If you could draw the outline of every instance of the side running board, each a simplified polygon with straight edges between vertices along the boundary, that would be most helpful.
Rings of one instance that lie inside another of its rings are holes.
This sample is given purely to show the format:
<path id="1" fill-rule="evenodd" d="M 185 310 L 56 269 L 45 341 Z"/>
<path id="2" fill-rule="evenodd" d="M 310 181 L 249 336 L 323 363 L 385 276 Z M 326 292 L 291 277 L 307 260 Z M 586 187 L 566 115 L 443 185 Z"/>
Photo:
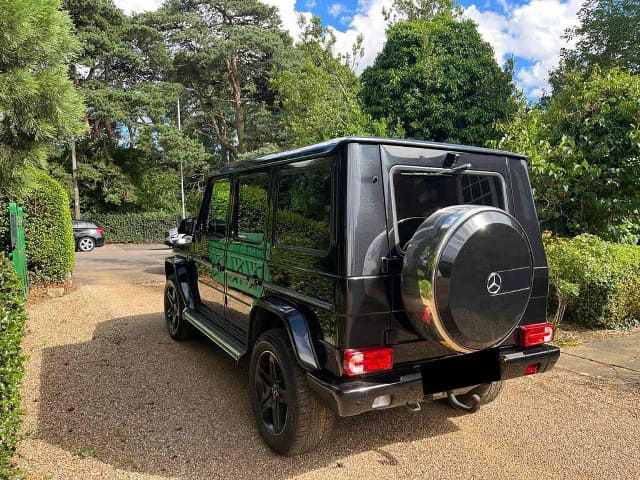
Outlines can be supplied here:
<path id="1" fill-rule="evenodd" d="M 227 353 L 232 356 L 235 360 L 239 360 L 246 352 L 246 345 L 242 342 L 228 334 L 225 330 L 223 323 L 226 319 L 211 319 L 194 309 L 190 308 L 186 308 L 183 312 L 184 318 Z"/>

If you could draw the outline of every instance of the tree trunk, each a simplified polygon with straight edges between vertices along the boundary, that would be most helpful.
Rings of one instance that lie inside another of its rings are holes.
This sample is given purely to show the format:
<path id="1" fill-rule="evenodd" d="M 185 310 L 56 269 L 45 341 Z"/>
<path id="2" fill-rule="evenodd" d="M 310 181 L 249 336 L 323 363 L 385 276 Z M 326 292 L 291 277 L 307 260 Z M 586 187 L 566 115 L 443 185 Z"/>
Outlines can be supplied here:
<path id="1" fill-rule="evenodd" d="M 81 219 L 80 206 L 80 201 L 78 181 L 77 166 L 76 152 L 75 143 L 75 138 L 71 143 L 71 149 L 72 171 L 73 190 L 74 196 L 74 217 L 77 221 Z"/>
<path id="2" fill-rule="evenodd" d="M 242 102 L 242 93 L 239 78 L 238 60 L 236 56 L 232 56 L 227 62 L 230 83 L 232 91 L 233 101 L 236 119 L 236 129 L 238 140 L 238 152 L 241 153 L 245 152 L 245 125 L 244 110 Z"/>

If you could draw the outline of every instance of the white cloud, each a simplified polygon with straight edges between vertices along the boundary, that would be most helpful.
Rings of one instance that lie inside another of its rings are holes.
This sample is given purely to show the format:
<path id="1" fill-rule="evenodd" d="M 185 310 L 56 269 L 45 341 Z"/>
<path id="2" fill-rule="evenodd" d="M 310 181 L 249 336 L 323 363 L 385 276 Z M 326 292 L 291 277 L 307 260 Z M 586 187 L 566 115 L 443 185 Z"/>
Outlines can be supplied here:
<path id="1" fill-rule="evenodd" d="M 575 25 L 577 21 L 577 13 L 583 0 L 569 0 L 565 2 L 558 0 L 531 0 L 530 2 L 514 8 L 503 14 L 490 11 L 481 11 L 474 4 L 465 9 L 465 16 L 477 22 L 481 36 L 494 47 L 496 59 L 501 63 L 510 55 L 527 59 L 533 65 L 518 69 L 516 73 L 516 81 L 529 97 L 537 97 L 548 85 L 548 72 L 558 64 L 561 48 L 571 46 L 562 37 L 566 29 Z"/>
<path id="2" fill-rule="evenodd" d="M 305 3 L 305 7 L 310 10 L 311 9 L 315 8 L 317 4 L 315 0 L 307 0 Z"/>
<path id="3" fill-rule="evenodd" d="M 278 8 L 280 16 L 282 20 L 283 27 L 288 30 L 292 37 L 296 40 L 300 34 L 301 30 L 298 24 L 298 15 L 302 14 L 308 21 L 312 15 L 310 11 L 304 12 L 295 11 L 295 0 L 260 0 L 264 3 Z M 307 8 L 313 8 L 313 6 L 307 6 Z M 311 2 L 315 5 L 314 1 Z"/>
<path id="4" fill-rule="evenodd" d="M 114 3 L 128 14 L 134 12 L 151 11 L 157 9 L 163 2 L 163 0 L 114 0 Z"/>
<path id="5" fill-rule="evenodd" d="M 340 3 L 332 3 L 328 8 L 328 12 L 331 16 L 336 17 L 340 16 L 342 14 L 347 12 L 347 10 L 346 6 Z"/>

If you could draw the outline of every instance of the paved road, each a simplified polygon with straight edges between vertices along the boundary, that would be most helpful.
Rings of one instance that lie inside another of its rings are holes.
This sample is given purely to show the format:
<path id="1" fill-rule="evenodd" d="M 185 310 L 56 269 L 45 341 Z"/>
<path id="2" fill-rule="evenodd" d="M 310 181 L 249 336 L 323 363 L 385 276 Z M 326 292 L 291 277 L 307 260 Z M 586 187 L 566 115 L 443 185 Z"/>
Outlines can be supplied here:
<path id="1" fill-rule="evenodd" d="M 341 419 L 329 443 L 317 451 L 294 458 L 280 458 L 265 448 L 254 427 L 246 390 L 246 366 L 236 364 L 214 346 L 201 339 L 177 344 L 169 339 L 163 327 L 161 264 L 165 251 L 149 247 L 109 246 L 78 258 L 74 293 L 30 307 L 29 329 L 23 346 L 29 358 L 22 390 L 25 422 L 17 459 L 19 465 L 32 479 L 277 479 L 557 479 L 640 479 L 640 428 L 638 387 L 619 379 L 596 378 L 561 369 L 508 382 L 500 399 L 473 415 L 463 415 L 439 403 L 426 405 L 419 414 L 400 409 Z"/>

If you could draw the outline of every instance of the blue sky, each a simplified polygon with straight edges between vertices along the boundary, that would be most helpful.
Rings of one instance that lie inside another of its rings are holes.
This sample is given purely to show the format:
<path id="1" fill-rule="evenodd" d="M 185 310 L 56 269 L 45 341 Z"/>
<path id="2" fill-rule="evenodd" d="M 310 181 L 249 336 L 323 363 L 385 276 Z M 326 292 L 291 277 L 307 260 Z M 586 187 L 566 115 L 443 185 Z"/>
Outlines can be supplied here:
<path id="1" fill-rule="evenodd" d="M 563 32 L 577 23 L 577 12 L 584 0 L 462 0 L 457 3 L 463 7 L 465 16 L 475 21 L 483 38 L 493 46 L 497 60 L 501 65 L 512 55 L 516 61 L 515 82 L 531 100 L 537 99 L 547 87 L 548 72 L 557 65 L 561 48 L 569 46 L 562 37 Z M 285 28 L 296 38 L 299 31 L 297 24 L 297 14 L 320 16 L 324 24 L 334 27 L 337 40 L 336 49 L 347 53 L 358 35 L 363 34 L 365 54 L 358 67 L 359 72 L 372 63 L 384 44 L 386 25 L 381 13 L 382 8 L 391 4 L 391 0 L 260 0 L 278 8 Z M 161 4 L 163 0 L 113 0 L 127 12 L 153 10 Z"/>

